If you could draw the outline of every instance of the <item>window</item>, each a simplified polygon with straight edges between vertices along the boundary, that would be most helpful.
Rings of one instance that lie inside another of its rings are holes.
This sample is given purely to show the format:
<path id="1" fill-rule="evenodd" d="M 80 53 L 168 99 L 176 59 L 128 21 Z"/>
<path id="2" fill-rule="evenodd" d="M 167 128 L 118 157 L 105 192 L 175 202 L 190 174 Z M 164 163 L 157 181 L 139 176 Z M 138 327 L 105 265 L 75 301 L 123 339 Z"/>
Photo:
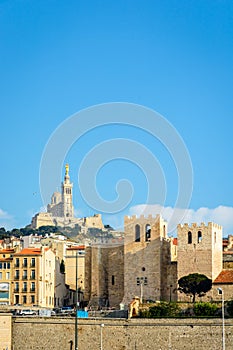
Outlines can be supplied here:
<path id="1" fill-rule="evenodd" d="M 31 295 L 31 304 L 35 304 L 35 296 L 33 295 Z"/>
<path id="2" fill-rule="evenodd" d="M 10 269 L 10 262 L 8 262 L 7 265 L 7 269 Z"/>
<path id="3" fill-rule="evenodd" d="M 192 234 L 189 230 L 188 235 L 188 244 L 192 244 Z"/>
<path id="4" fill-rule="evenodd" d="M 140 242 L 140 226 L 137 224 L 135 227 L 135 242 Z"/>
<path id="5" fill-rule="evenodd" d="M 10 278 L 10 272 L 6 272 L 6 279 L 9 280 Z"/>
<path id="6" fill-rule="evenodd" d="M 27 258 L 24 258 L 23 261 L 23 267 L 27 267 Z"/>
<path id="7" fill-rule="evenodd" d="M 27 279 L 27 270 L 23 270 L 23 279 Z"/>
<path id="8" fill-rule="evenodd" d="M 116 276 L 112 275 L 112 285 L 115 285 L 115 277 Z"/>
<path id="9" fill-rule="evenodd" d="M 2 262 L 0 262 L 0 269 L 2 269 Z"/>
<path id="10" fill-rule="evenodd" d="M 31 261 L 31 267 L 35 267 L 35 258 L 32 258 Z"/>
<path id="11" fill-rule="evenodd" d="M 148 224 L 147 223 L 145 230 L 145 241 L 148 241 L 146 242 L 150 241 L 151 235 L 151 226 Z"/>
<path id="12" fill-rule="evenodd" d="M 0 281 L 2 278 L 2 272 L 0 272 Z"/>
<path id="13" fill-rule="evenodd" d="M 31 282 L 31 292 L 34 292 L 35 290 L 35 282 Z"/>
<path id="14" fill-rule="evenodd" d="M 19 295 L 15 295 L 15 304 L 19 304 Z"/>
<path id="15" fill-rule="evenodd" d="M 165 239 L 166 237 L 166 225 L 163 225 L 163 235 Z"/>
<path id="16" fill-rule="evenodd" d="M 15 287 L 14 291 L 17 292 L 19 292 L 19 282 L 15 282 Z"/>
<path id="17" fill-rule="evenodd" d="M 27 282 L 24 282 L 23 285 L 23 292 L 27 292 Z"/>
<path id="18" fill-rule="evenodd" d="M 216 232 L 214 232 L 214 243 L 216 243 Z"/>
<path id="19" fill-rule="evenodd" d="M 25 304 L 27 303 L 27 296 L 25 295 L 23 295 L 22 299 L 22 303 Z"/>
<path id="20" fill-rule="evenodd" d="M 35 270 L 31 270 L 31 279 L 35 279 Z"/>
<path id="21" fill-rule="evenodd" d="M 16 258 L 15 263 L 15 267 L 19 267 L 19 258 Z"/>
<path id="22" fill-rule="evenodd" d="M 198 231 L 198 243 L 201 243 L 202 241 L 202 232 L 200 231 Z"/>
<path id="23" fill-rule="evenodd" d="M 137 277 L 136 282 L 137 285 L 140 285 L 140 279 L 141 278 Z"/>
<path id="24" fill-rule="evenodd" d="M 19 279 L 19 270 L 16 270 L 15 273 L 15 279 Z"/>
<path id="25" fill-rule="evenodd" d="M 147 285 L 148 284 L 148 280 L 147 277 L 144 277 L 144 285 Z"/>

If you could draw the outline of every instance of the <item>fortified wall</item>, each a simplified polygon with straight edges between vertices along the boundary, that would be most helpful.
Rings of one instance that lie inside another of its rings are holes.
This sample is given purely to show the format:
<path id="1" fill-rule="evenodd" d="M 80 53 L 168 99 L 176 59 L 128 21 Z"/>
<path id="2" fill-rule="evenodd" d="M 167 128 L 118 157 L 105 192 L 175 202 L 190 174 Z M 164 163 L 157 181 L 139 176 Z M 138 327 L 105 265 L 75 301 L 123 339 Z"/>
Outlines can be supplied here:
<path id="1" fill-rule="evenodd" d="M 124 292 L 124 303 L 127 304 L 136 296 L 146 300 L 175 300 L 176 298 L 176 263 L 172 264 L 171 253 L 171 240 L 167 236 L 167 224 L 159 214 L 154 218 L 151 214 L 147 217 L 142 215 L 139 217 L 134 216 L 130 217 L 125 216 L 124 225 L 125 236 L 124 243 L 124 275 L 125 279 Z"/>
<path id="2" fill-rule="evenodd" d="M 205 350 L 211 348 L 211 350 L 218 350 L 222 348 L 222 323 L 221 318 L 217 319 L 78 319 L 78 350 L 95 350 L 100 348 L 101 337 L 103 350 L 133 350 L 137 349 L 158 350 L 172 349 L 173 350 Z M 75 322 L 74 318 L 21 318 L 12 318 L 12 322 L 6 321 L 5 333 L 10 337 L 12 332 L 12 346 L 10 342 L 6 346 L 2 337 L 0 337 L 0 349 L 28 350 L 74 350 L 75 328 Z M 233 319 L 225 319 L 225 341 L 226 345 L 225 349 L 229 350 L 233 348 Z M 2 327 L 4 318 L 0 316 L 0 324 Z M 11 320 L 9 314 L 7 317 Z"/>
<path id="3" fill-rule="evenodd" d="M 89 307 L 98 308 L 109 306 L 114 306 L 118 308 L 124 296 L 124 255 L 123 253 L 124 249 L 123 245 L 115 246 L 96 246 L 86 247 L 85 264 L 85 285 L 84 300 L 89 302 Z"/>

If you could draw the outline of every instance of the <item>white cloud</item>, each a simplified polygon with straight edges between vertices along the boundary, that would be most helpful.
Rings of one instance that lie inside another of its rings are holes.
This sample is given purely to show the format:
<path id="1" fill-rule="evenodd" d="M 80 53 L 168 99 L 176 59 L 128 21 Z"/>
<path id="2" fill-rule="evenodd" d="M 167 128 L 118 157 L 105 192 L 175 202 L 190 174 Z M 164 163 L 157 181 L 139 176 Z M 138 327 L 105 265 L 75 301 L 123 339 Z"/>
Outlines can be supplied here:
<path id="1" fill-rule="evenodd" d="M 9 230 L 13 228 L 14 226 L 14 221 L 15 221 L 13 217 L 5 211 L 0 208 L 0 227 L 4 227 L 7 230 Z"/>
<path id="2" fill-rule="evenodd" d="M 190 224 L 195 222 L 199 224 L 203 222 L 207 224 L 209 222 L 214 222 L 223 226 L 223 231 L 225 235 L 233 233 L 233 207 L 221 206 L 212 209 L 204 207 L 200 208 L 196 210 L 192 209 L 180 209 L 169 207 L 165 207 L 158 205 L 138 205 L 130 208 L 130 215 L 136 215 L 138 216 L 143 215 L 147 216 L 150 214 L 155 215 L 160 213 L 168 223 L 168 231 L 172 232 L 176 231 L 177 224 L 189 223 Z"/>

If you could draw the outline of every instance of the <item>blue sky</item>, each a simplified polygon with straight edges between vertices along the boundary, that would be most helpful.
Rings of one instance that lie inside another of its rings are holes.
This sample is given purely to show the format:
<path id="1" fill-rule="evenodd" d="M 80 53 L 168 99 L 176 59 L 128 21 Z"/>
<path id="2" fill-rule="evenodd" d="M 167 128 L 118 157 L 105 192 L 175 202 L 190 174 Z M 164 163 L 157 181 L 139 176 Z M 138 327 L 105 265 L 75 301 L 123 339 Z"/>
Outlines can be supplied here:
<path id="1" fill-rule="evenodd" d="M 41 158 L 45 145 L 56 128 L 74 113 L 94 105 L 111 102 L 127 102 L 142 105 L 157 111 L 169 121 L 182 137 L 189 151 L 193 166 L 194 182 L 189 219 L 212 219 L 225 225 L 225 233 L 233 232 L 232 205 L 233 192 L 232 179 L 233 167 L 231 156 L 233 145 L 232 130 L 233 100 L 233 4 L 231 0 L 129 1 L 49 1 L 19 0 L 15 1 L 0 1 L 0 77 L 1 119 L 0 226 L 21 227 L 29 223 L 33 213 L 38 212 L 44 204 L 40 195 L 39 175 Z M 69 161 L 74 185 L 74 204 L 79 215 L 87 216 L 93 213 L 81 196 L 78 186 L 78 170 L 83 158 L 91 149 L 101 142 L 114 138 L 128 138 L 141 143 L 155 154 L 164 170 L 167 186 L 167 197 L 162 206 L 173 209 L 177 192 L 177 176 L 175 167 L 169 155 L 160 143 L 134 128 L 106 126 L 88 133 L 70 149 L 64 162 Z M 124 214 L 130 214 L 146 201 L 147 182 L 143 172 L 130 162 L 123 160 L 115 160 L 102 168 L 97 178 L 97 188 L 101 195 L 109 201 L 115 197 L 115 183 L 122 177 L 130 180 L 134 188 L 134 194 L 129 206 L 114 216 L 104 215 L 104 220 L 120 226 Z M 61 185 L 54 182 L 54 191 Z M 199 208 L 206 208 L 204 213 Z"/>

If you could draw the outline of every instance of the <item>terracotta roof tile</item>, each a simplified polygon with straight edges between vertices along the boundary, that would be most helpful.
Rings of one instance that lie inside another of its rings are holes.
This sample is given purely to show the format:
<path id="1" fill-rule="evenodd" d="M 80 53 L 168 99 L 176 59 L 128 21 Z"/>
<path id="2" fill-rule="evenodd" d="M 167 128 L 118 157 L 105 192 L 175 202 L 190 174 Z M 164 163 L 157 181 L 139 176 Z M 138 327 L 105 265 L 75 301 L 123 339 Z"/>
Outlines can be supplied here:
<path id="1" fill-rule="evenodd" d="M 214 281 L 213 283 L 217 284 L 221 283 L 222 284 L 233 284 L 233 269 L 231 270 L 222 270 L 222 271 Z"/>
<path id="2" fill-rule="evenodd" d="M 8 253 L 9 254 L 14 253 L 14 249 L 2 249 L 1 251 L 0 249 L 0 254 L 7 254 Z"/>
<path id="3" fill-rule="evenodd" d="M 25 248 L 23 249 L 19 252 L 16 254 L 15 255 L 15 256 L 22 255 L 41 255 L 41 249 L 39 248 Z"/>
<path id="4" fill-rule="evenodd" d="M 66 249 L 67 250 L 71 250 L 69 251 L 74 250 L 85 250 L 85 245 L 81 245 L 79 246 L 72 246 Z"/>

